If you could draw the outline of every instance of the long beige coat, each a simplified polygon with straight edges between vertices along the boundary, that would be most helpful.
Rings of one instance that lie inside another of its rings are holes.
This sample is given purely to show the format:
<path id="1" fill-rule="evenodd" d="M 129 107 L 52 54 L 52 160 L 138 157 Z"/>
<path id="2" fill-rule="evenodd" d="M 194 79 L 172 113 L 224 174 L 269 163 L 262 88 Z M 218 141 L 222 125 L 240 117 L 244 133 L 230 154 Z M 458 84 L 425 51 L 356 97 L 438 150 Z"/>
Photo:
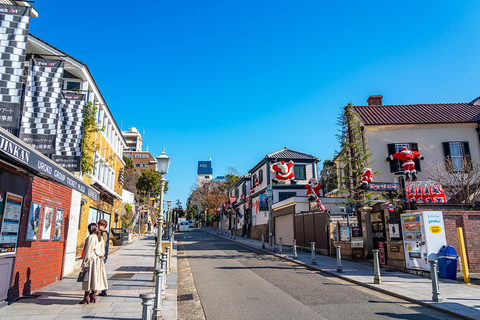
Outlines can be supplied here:
<path id="1" fill-rule="evenodd" d="M 102 237 L 99 242 L 97 234 L 92 234 L 87 238 L 85 242 L 84 253 L 84 258 L 81 266 L 87 268 L 88 272 L 88 276 L 87 280 L 82 282 L 82 290 L 87 291 L 92 290 L 99 291 L 103 290 L 108 289 L 107 279 L 105 266 L 103 261 L 105 253 L 105 243 Z"/>

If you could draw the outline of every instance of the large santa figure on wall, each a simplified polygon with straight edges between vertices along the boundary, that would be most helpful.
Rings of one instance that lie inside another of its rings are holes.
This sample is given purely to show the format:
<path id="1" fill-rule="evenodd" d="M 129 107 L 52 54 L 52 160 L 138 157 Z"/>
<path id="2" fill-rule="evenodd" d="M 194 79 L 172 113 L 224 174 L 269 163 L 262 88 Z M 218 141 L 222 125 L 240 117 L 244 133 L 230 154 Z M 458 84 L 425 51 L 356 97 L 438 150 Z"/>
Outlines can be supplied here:
<path id="1" fill-rule="evenodd" d="M 311 203 L 313 201 L 318 197 L 320 197 L 320 190 L 322 189 L 321 185 L 318 181 L 313 178 L 311 178 L 305 186 L 307 190 L 306 197 L 307 195 L 308 199 Z"/>
<path id="2" fill-rule="evenodd" d="M 361 183 L 360 187 L 363 188 L 367 188 L 369 183 L 371 183 L 373 180 L 373 172 L 371 168 L 369 167 L 365 167 L 362 171 Z"/>
<path id="3" fill-rule="evenodd" d="M 391 155 L 385 160 L 390 161 L 397 159 L 401 160 L 404 172 L 406 177 L 406 181 L 417 181 L 416 171 L 415 167 L 414 158 L 418 158 L 423 161 L 424 157 L 417 151 L 412 151 L 405 147 L 403 147 L 402 150 Z M 411 178 L 410 176 L 411 173 Z"/>
<path id="4" fill-rule="evenodd" d="M 271 171 L 275 173 L 275 177 L 272 180 L 273 183 L 276 183 L 290 181 L 291 184 L 296 184 L 296 181 L 294 179 L 294 174 L 293 169 L 294 165 L 293 161 L 289 161 L 288 163 L 282 160 L 283 161 L 278 161 L 276 162 L 272 161 L 271 164 Z"/>

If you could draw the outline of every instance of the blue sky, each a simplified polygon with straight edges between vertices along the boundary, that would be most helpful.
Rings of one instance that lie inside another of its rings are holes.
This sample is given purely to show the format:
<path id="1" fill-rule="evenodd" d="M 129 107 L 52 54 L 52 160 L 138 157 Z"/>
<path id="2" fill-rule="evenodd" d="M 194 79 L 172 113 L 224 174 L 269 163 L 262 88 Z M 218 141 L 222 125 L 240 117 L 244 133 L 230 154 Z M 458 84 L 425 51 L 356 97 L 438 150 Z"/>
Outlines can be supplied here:
<path id="1" fill-rule="evenodd" d="M 226 166 L 235 166 L 243 175 L 266 154 L 285 147 L 314 155 L 323 160 L 331 158 L 338 146 L 335 136 L 337 132 L 336 120 L 341 108 L 349 102 L 364 105 L 369 95 L 384 95 L 384 104 L 396 104 L 470 101 L 479 96 L 480 44 L 480 1 L 367 1 L 248 1 L 144 1 L 139 4 L 129 1 L 78 1 L 38 0 L 34 5 L 41 15 L 31 22 L 30 32 L 88 65 L 119 125 L 123 122 L 123 129 L 133 126 L 145 131 L 145 143 L 154 156 L 159 155 L 163 146 L 172 160 L 168 177 L 170 189 L 167 197 L 185 202 L 192 185 L 196 180 L 197 159 L 207 160 L 212 155 L 214 175 L 224 175 Z"/>

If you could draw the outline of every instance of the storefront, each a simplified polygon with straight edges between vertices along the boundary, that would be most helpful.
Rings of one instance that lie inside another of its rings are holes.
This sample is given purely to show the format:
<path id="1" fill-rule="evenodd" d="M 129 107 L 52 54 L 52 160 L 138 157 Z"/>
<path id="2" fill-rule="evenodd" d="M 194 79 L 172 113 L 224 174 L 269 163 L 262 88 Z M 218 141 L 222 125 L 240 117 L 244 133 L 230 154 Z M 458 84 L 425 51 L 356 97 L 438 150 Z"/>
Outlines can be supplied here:
<path id="1" fill-rule="evenodd" d="M 0 306 L 6 304 L 6 300 L 12 301 L 21 296 L 28 295 L 62 278 L 65 261 L 65 255 L 73 189 L 92 198 L 98 199 L 99 195 L 97 191 L 91 188 L 82 181 L 5 130 L 0 128 L 0 254 Z"/>

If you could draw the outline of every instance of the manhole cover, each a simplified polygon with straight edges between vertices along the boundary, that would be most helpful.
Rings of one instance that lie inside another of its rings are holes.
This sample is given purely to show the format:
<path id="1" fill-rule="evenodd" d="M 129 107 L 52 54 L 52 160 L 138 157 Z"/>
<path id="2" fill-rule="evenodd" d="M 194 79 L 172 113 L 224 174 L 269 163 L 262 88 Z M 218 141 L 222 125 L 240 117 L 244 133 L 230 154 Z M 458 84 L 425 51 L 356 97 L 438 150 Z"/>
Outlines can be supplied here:
<path id="1" fill-rule="evenodd" d="M 113 275 L 108 279 L 128 279 L 133 277 L 135 273 L 117 273 Z"/>
<path id="2" fill-rule="evenodd" d="M 194 300 L 193 294 L 185 294 L 177 296 L 177 301 L 183 301 Z"/>

